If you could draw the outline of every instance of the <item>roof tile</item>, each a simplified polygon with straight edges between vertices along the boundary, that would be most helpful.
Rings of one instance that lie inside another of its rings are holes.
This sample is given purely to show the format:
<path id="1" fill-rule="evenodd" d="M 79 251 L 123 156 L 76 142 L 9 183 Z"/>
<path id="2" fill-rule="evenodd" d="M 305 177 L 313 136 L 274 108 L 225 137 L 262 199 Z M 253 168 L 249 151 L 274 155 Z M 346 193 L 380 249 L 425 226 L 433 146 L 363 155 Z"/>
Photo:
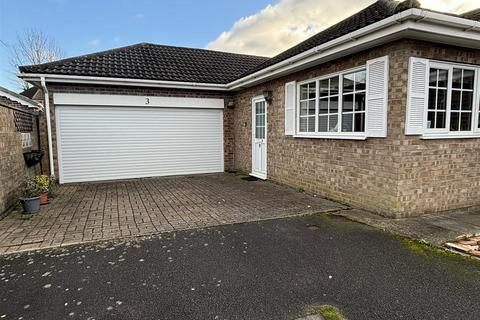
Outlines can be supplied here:
<path id="1" fill-rule="evenodd" d="M 68 75 L 123 78 L 136 78 L 141 79 L 222 84 L 230 82 L 246 71 L 269 59 L 265 57 L 228 53 L 217 51 L 141 43 L 134 45 L 91 54 L 38 65 L 24 66 L 18 67 L 22 73 L 34 73 Z"/>

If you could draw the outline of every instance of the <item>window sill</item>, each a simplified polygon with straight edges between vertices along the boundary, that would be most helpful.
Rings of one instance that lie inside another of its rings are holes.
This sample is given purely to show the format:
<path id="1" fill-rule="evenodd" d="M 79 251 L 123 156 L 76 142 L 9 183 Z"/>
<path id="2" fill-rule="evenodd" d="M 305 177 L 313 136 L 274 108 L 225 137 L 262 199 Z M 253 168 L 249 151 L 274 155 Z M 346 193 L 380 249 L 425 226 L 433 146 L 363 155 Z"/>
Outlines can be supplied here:
<path id="1" fill-rule="evenodd" d="M 480 138 L 480 133 L 472 133 L 456 134 L 452 134 L 444 133 L 440 134 L 428 133 L 429 134 L 425 134 L 420 138 L 424 140 L 445 139 L 463 139 Z"/>
<path id="2" fill-rule="evenodd" d="M 367 139 L 366 135 L 362 133 L 363 134 L 348 135 L 350 134 L 297 134 L 292 137 L 297 138 L 304 138 L 323 139 L 329 139 L 350 140 L 365 140 Z"/>

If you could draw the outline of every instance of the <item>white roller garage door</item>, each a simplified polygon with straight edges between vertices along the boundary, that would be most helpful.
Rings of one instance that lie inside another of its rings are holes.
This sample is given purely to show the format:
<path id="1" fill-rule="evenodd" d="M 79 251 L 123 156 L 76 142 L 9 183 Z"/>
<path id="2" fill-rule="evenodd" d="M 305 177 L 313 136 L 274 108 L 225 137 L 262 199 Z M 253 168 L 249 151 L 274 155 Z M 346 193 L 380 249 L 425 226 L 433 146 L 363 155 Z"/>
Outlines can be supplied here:
<path id="1" fill-rule="evenodd" d="M 222 172 L 224 168 L 223 159 L 223 109 L 151 107 L 97 106 L 61 105 L 56 107 L 57 141 L 60 177 L 61 183 L 81 182 L 146 177 Z"/>

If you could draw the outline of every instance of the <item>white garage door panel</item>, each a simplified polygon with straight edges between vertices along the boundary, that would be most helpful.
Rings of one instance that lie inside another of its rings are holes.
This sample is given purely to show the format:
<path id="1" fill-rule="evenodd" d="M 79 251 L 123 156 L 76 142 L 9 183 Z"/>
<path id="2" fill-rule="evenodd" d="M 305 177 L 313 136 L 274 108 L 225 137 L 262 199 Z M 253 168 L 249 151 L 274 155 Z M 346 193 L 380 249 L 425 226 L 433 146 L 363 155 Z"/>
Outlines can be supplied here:
<path id="1" fill-rule="evenodd" d="M 172 175 L 223 172 L 223 109 L 162 108 L 69 106 L 57 106 L 56 110 L 60 176 L 62 183 L 107 180 Z"/>

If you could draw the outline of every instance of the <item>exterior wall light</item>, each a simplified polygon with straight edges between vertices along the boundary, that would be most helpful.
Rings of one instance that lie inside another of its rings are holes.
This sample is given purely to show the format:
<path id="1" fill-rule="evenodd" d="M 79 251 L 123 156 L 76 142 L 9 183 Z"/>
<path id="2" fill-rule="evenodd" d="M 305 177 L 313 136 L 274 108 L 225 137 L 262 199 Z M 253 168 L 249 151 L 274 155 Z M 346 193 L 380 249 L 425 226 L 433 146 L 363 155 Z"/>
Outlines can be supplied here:
<path id="1" fill-rule="evenodd" d="M 266 102 L 270 104 L 272 102 L 273 98 L 273 94 L 271 90 L 264 90 L 263 92 L 263 96 L 266 101 Z"/>

